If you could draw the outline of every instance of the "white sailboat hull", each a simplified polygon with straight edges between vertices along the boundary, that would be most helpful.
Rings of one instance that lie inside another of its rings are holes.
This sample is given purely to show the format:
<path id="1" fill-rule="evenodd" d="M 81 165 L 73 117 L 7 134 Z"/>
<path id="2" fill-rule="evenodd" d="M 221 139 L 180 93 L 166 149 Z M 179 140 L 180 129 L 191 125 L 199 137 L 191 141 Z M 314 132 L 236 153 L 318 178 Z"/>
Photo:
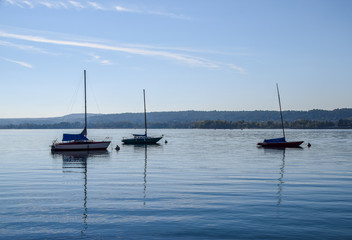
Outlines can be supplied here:
<path id="1" fill-rule="evenodd" d="M 78 150 L 106 150 L 110 144 L 112 142 L 110 141 L 97 141 L 99 142 L 93 141 L 82 141 L 84 142 L 79 141 L 79 142 L 59 143 L 54 143 L 51 147 L 52 151 L 68 151 L 73 150 L 71 151 Z"/>
<path id="2" fill-rule="evenodd" d="M 84 70 L 84 91 L 85 113 L 85 126 L 83 130 L 80 134 L 64 134 L 62 140 L 62 142 L 56 142 L 56 139 L 51 146 L 51 150 L 54 151 L 69 151 L 86 150 L 84 151 L 91 150 L 106 150 L 110 144 L 112 142 L 110 141 L 96 141 L 90 140 L 86 137 L 87 135 L 87 112 L 86 89 L 86 70 Z"/>

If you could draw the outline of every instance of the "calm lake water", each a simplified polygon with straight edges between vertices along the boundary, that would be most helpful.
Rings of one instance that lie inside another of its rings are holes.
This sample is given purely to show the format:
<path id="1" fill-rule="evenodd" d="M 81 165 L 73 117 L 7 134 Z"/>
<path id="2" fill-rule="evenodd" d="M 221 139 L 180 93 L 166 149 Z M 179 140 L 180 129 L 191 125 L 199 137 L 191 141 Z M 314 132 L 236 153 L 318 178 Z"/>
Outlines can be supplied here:
<path id="1" fill-rule="evenodd" d="M 154 135 L 164 134 L 168 143 L 155 146 L 123 146 L 120 141 L 123 136 L 144 131 L 124 129 L 120 130 L 89 130 L 89 136 L 97 139 L 112 136 L 112 146 L 105 152 L 51 154 L 49 146 L 55 138 L 61 138 L 62 130 L 0 130 L 0 239 L 352 239 L 352 130 L 287 130 L 287 140 L 304 140 L 303 148 L 281 150 L 256 148 L 256 143 L 266 138 L 279 137 L 281 130 L 149 130 Z M 121 147 L 120 151 L 113 150 L 117 143 Z M 312 144 L 311 148 L 306 147 L 308 142 Z"/>

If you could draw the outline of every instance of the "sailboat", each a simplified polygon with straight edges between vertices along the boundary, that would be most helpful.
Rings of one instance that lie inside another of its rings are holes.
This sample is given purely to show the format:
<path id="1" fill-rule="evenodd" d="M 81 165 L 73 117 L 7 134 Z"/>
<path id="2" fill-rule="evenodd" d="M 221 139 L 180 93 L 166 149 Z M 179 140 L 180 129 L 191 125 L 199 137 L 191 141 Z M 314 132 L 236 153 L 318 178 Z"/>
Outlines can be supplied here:
<path id="1" fill-rule="evenodd" d="M 282 126 L 283 137 L 279 138 L 269 139 L 265 139 L 263 142 L 257 143 L 257 146 L 266 147 L 278 148 L 293 147 L 298 147 L 305 141 L 295 141 L 287 142 L 285 137 L 285 133 L 283 119 L 282 111 L 281 106 L 280 96 L 279 91 L 278 84 L 276 84 L 278 96 L 279 105 L 280 109 L 281 122 Z"/>
<path id="2" fill-rule="evenodd" d="M 54 151 L 61 151 L 88 150 L 106 150 L 109 145 L 110 145 L 111 141 L 107 140 L 99 141 L 89 140 L 87 137 L 87 111 L 86 88 L 86 70 L 84 70 L 84 89 L 85 111 L 85 126 L 83 130 L 80 134 L 63 134 L 62 142 L 57 142 L 57 140 L 54 140 L 52 145 L 51 146 L 51 150 Z"/>
<path id="3" fill-rule="evenodd" d="M 143 89 L 144 105 L 144 115 L 145 129 L 145 133 L 143 134 L 132 134 L 133 136 L 133 138 L 123 138 L 122 141 L 125 144 L 154 144 L 158 142 L 159 140 L 163 138 L 163 135 L 158 137 L 152 137 L 148 136 L 147 131 L 147 125 L 146 110 L 145 91 L 145 89 Z"/>

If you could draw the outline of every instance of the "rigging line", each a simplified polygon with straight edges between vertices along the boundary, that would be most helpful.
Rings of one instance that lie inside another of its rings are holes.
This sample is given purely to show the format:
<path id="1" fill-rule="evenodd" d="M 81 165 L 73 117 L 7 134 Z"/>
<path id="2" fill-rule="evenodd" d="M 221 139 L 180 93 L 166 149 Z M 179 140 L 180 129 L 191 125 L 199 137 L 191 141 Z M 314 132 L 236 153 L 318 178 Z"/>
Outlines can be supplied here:
<path id="1" fill-rule="evenodd" d="M 73 93 L 71 98 L 66 112 L 63 118 L 63 122 L 68 121 L 68 116 L 70 113 L 73 114 L 73 109 L 80 91 L 82 85 L 84 84 L 82 80 L 83 80 L 83 76 L 84 74 L 83 71 L 80 75 L 78 80 L 77 81 L 76 87 L 74 88 Z M 78 111 L 81 112 L 83 111 Z M 62 130 L 64 130 L 63 128 Z M 84 103 L 83 104 L 84 106 Z"/>
<path id="2" fill-rule="evenodd" d="M 81 85 L 83 85 L 82 81 L 83 77 L 83 73 L 81 73 L 80 80 L 78 81 L 77 82 L 76 86 L 73 91 L 73 93 L 70 100 L 68 104 L 68 107 L 66 111 L 63 116 L 63 121 L 66 121 L 69 113 L 72 113 L 72 108 L 73 110 L 74 103 L 77 99 L 78 93 Z M 56 134 L 55 139 L 57 139 L 58 138 Z M 64 130 L 63 128 L 62 130 Z"/>
<path id="3" fill-rule="evenodd" d="M 95 81 L 90 82 L 90 80 L 89 82 L 87 77 L 87 89 L 89 93 L 89 97 L 91 94 L 93 97 L 93 99 L 98 110 L 98 113 L 102 113 L 98 102 L 96 97 L 95 90 L 94 92 L 95 87 L 93 83 Z"/>
<path id="4" fill-rule="evenodd" d="M 83 77 L 83 73 L 82 73 L 79 79 L 78 83 L 74 89 L 74 91 L 68 106 L 68 108 L 64 116 L 67 117 L 68 114 L 71 113 L 72 113 L 73 109 L 74 106 L 78 96 L 79 91 L 81 87 L 82 84 L 83 86 L 83 80 L 82 82 Z"/>

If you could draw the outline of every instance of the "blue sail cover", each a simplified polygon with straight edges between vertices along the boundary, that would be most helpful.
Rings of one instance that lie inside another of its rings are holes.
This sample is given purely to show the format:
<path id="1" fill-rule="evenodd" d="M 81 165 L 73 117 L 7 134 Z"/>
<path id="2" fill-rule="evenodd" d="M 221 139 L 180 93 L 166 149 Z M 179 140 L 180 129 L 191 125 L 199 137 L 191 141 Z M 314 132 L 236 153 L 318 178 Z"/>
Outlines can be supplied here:
<path id="1" fill-rule="evenodd" d="M 87 128 L 85 127 L 81 133 L 81 135 L 82 135 L 86 136 L 87 134 Z"/>
<path id="2" fill-rule="evenodd" d="M 82 134 L 63 134 L 63 138 L 62 141 L 68 141 L 83 140 L 88 140 L 88 138 L 81 133 Z"/>
<path id="3" fill-rule="evenodd" d="M 264 142 L 267 143 L 277 143 L 286 142 L 285 138 L 283 137 L 284 138 L 279 138 L 269 139 L 265 139 Z"/>

